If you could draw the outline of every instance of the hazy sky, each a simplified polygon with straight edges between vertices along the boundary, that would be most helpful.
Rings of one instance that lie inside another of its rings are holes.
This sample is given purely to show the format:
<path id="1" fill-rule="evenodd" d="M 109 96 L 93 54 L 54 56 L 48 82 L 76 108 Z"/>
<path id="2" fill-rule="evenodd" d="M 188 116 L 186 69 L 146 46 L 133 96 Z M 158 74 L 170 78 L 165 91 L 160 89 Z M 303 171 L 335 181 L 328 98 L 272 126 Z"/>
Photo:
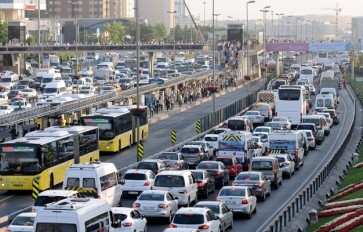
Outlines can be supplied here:
<path id="1" fill-rule="evenodd" d="M 256 2 L 249 4 L 248 11 L 249 19 L 262 19 L 263 15 L 260 11 L 266 6 L 271 6 L 270 10 L 274 12 L 274 18 L 278 18 L 275 13 L 282 13 L 285 15 L 301 15 L 316 14 L 335 15 L 336 11 L 335 10 L 338 1 L 338 8 L 342 9 L 339 15 L 352 16 L 363 16 L 363 0 L 338 0 L 340 1 L 332 0 L 256 0 Z M 249 0 L 214 0 L 215 8 L 215 14 L 221 14 L 218 18 L 218 20 L 232 20 L 227 16 L 231 16 L 234 19 L 246 19 L 246 2 Z M 204 6 L 203 2 L 206 2 L 205 7 L 205 18 L 207 20 L 212 18 L 212 4 L 213 0 L 186 0 L 187 4 L 188 4 L 193 15 L 199 16 L 202 21 L 204 18 Z M 271 19 L 271 11 L 265 15 L 267 19 Z M 328 8 L 328 10 L 324 10 L 323 8 Z"/>

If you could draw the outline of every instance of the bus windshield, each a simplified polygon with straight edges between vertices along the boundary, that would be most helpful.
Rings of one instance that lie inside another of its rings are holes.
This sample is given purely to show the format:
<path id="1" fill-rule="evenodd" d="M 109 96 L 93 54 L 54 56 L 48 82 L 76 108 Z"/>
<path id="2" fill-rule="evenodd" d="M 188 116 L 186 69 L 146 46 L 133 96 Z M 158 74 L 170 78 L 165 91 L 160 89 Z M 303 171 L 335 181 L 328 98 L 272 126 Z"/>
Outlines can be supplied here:
<path id="1" fill-rule="evenodd" d="M 301 89 L 279 89 L 278 91 L 278 95 L 280 100 L 298 101 L 300 100 L 301 93 Z"/>
<path id="2" fill-rule="evenodd" d="M 97 117 L 98 118 L 84 118 L 83 120 L 85 125 L 88 126 L 95 126 L 99 128 L 99 139 L 102 140 L 106 140 L 113 139 L 115 136 L 113 124 L 110 119 Z"/>
<path id="3" fill-rule="evenodd" d="M 36 147 L 19 145 L 15 146 L 16 145 L 4 145 L 1 147 L 0 158 L 0 174 L 24 174 L 28 173 L 40 172 L 41 168 L 38 157 Z"/>

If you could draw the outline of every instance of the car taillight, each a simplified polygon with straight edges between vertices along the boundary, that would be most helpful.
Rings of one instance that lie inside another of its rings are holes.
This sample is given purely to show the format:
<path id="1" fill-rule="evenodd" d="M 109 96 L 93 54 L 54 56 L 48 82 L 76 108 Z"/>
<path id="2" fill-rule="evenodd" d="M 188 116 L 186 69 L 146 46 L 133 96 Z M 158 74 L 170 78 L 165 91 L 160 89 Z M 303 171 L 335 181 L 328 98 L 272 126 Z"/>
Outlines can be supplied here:
<path id="1" fill-rule="evenodd" d="M 335 115 L 332 117 L 335 119 L 338 117 Z"/>
<path id="2" fill-rule="evenodd" d="M 187 194 L 189 192 L 187 190 L 183 190 L 178 192 L 180 194 Z"/>
<path id="3" fill-rule="evenodd" d="M 298 158 L 298 149 L 295 149 L 295 154 L 294 152 L 296 158 L 297 156 Z"/>
<path id="4" fill-rule="evenodd" d="M 132 208 L 139 208 L 141 205 L 138 203 L 133 203 Z"/>
<path id="5" fill-rule="evenodd" d="M 217 176 L 221 175 L 221 171 L 220 173 L 219 171 L 214 174 Z"/>
<path id="6" fill-rule="evenodd" d="M 163 209 L 168 208 L 168 204 L 160 204 L 159 203 L 158 208 L 165 208 Z"/>
<path id="7" fill-rule="evenodd" d="M 203 153 L 199 153 L 198 155 L 199 157 L 203 157 Z"/>
<path id="8" fill-rule="evenodd" d="M 197 184 L 199 187 L 205 186 L 207 184 L 200 181 L 198 181 Z"/>
<path id="9" fill-rule="evenodd" d="M 219 202 L 220 202 L 220 198 L 216 198 L 216 201 Z"/>
<path id="10" fill-rule="evenodd" d="M 269 147 L 267 150 L 267 155 L 269 155 L 271 151 L 271 149 Z"/>
<path id="11" fill-rule="evenodd" d="M 238 183 L 232 182 L 232 186 L 238 186 Z"/>
<path id="12" fill-rule="evenodd" d="M 175 163 L 173 166 L 177 168 L 181 165 L 179 163 Z"/>
<path id="13" fill-rule="evenodd" d="M 133 225 L 133 223 L 129 222 L 125 223 L 123 223 L 122 226 L 127 227 L 129 227 Z"/>
<path id="14" fill-rule="evenodd" d="M 169 227 L 170 228 L 176 228 L 178 227 L 174 224 L 170 224 Z"/>
<path id="15" fill-rule="evenodd" d="M 245 198 L 243 198 L 241 202 L 241 204 L 248 204 L 248 200 Z"/>
<path id="16" fill-rule="evenodd" d="M 202 225 L 197 228 L 200 229 L 204 230 L 209 229 L 209 226 L 207 225 Z"/>
<path id="17" fill-rule="evenodd" d="M 143 186 L 149 186 L 150 185 L 150 181 L 146 181 Z"/>
<path id="18" fill-rule="evenodd" d="M 316 140 L 312 137 L 309 137 L 308 140 L 309 141 L 313 141 Z"/>
<path id="19" fill-rule="evenodd" d="M 256 187 L 261 188 L 265 185 L 262 183 L 257 183 L 253 185 Z"/>

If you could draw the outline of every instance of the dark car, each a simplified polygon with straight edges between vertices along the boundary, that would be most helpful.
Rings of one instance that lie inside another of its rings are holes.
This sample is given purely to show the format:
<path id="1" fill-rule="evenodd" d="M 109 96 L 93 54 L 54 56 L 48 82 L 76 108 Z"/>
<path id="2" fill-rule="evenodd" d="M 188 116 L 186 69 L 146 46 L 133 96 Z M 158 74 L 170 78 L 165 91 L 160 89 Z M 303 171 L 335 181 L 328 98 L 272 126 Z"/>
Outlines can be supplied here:
<path id="1" fill-rule="evenodd" d="M 229 182 L 229 171 L 222 162 L 218 161 L 203 161 L 199 163 L 196 168 L 198 170 L 204 170 L 208 171 L 211 176 L 213 176 L 217 186 L 222 187 L 226 184 L 230 183 Z"/>
<path id="2" fill-rule="evenodd" d="M 222 162 L 229 171 L 229 176 L 234 178 L 235 177 L 241 172 L 242 172 L 242 165 L 237 159 L 235 156 L 220 156 L 216 158 L 216 161 L 218 161 Z"/>
<path id="3" fill-rule="evenodd" d="M 148 159 L 146 160 L 140 161 L 136 167 L 136 169 L 147 169 L 152 171 L 156 174 L 160 172 L 165 170 L 169 170 L 169 166 L 163 160 L 153 159 Z"/>
<path id="4" fill-rule="evenodd" d="M 187 159 L 189 166 L 194 166 L 198 165 L 201 161 L 205 161 L 208 160 L 208 153 L 204 150 L 203 146 L 199 145 L 184 145 L 181 149 L 180 151 L 183 156 Z"/>
<path id="5" fill-rule="evenodd" d="M 36 86 L 35 87 L 35 83 L 34 79 L 30 78 L 25 78 L 21 80 L 20 80 L 18 84 L 19 85 L 26 85 L 30 88 L 35 88 Z"/>
<path id="6" fill-rule="evenodd" d="M 325 138 L 324 134 L 320 133 L 319 132 L 315 124 L 313 123 L 300 123 L 296 128 L 296 130 L 310 130 L 312 131 L 317 144 L 317 145 L 321 145 L 325 139 Z"/>
<path id="7" fill-rule="evenodd" d="M 210 192 L 214 192 L 216 187 L 214 178 L 210 175 L 208 171 L 204 170 L 190 170 L 197 181 L 198 187 L 198 194 L 208 198 Z"/>
<path id="8" fill-rule="evenodd" d="M 13 90 L 9 92 L 8 95 L 8 99 L 17 98 L 15 97 L 23 98 L 23 95 L 21 90 Z"/>
<path id="9" fill-rule="evenodd" d="M 322 113 L 329 113 L 331 117 L 333 120 L 333 124 L 335 125 L 339 124 L 339 119 L 340 121 L 339 113 L 337 113 L 335 109 L 325 109 L 327 110 L 323 110 Z"/>

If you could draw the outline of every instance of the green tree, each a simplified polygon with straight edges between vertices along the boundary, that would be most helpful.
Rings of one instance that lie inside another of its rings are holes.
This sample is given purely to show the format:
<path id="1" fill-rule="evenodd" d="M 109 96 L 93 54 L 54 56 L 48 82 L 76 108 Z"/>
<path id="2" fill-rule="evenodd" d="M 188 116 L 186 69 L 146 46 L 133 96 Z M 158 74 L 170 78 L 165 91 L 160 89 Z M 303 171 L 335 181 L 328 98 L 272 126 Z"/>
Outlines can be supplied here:
<path id="1" fill-rule="evenodd" d="M 5 44 L 8 43 L 8 26 L 7 22 L 5 22 L 1 17 L 0 20 L 0 42 L 1 44 Z"/>
<path id="2" fill-rule="evenodd" d="M 30 45 L 33 45 L 35 42 L 35 38 L 32 36 L 30 36 L 26 39 L 26 43 Z"/>
<path id="3" fill-rule="evenodd" d="M 151 40 L 155 39 L 154 36 L 154 28 L 151 26 L 145 23 L 141 23 L 143 24 L 140 24 L 140 41 L 143 42 L 151 41 Z"/>
<path id="4" fill-rule="evenodd" d="M 109 36 L 106 41 L 108 42 L 115 43 L 123 43 L 125 39 L 126 33 L 126 32 L 124 28 L 121 23 L 122 22 L 113 22 L 111 23 L 107 23 L 104 27 L 102 31 L 104 33 L 108 33 Z"/>
<path id="5" fill-rule="evenodd" d="M 166 27 L 164 23 L 158 23 L 153 27 L 154 31 L 154 39 L 158 40 L 162 40 L 167 36 L 167 32 Z"/>

